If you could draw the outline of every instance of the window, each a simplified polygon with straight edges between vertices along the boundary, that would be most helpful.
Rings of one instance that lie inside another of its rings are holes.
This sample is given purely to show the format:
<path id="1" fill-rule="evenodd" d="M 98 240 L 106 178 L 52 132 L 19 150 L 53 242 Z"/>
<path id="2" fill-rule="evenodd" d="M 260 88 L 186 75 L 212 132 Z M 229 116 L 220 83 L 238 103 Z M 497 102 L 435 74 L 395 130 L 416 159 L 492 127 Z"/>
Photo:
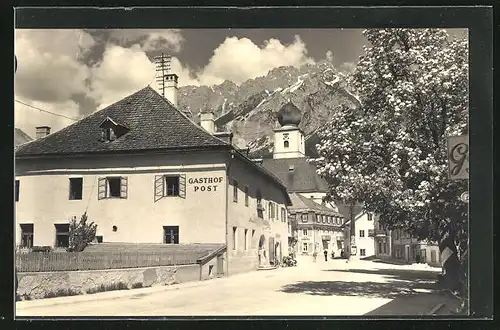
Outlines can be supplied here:
<path id="1" fill-rule="evenodd" d="M 289 148 L 289 141 L 284 141 L 284 148 Z"/>
<path id="2" fill-rule="evenodd" d="M 156 202 L 165 197 L 178 197 L 185 198 L 186 194 L 186 179 L 185 175 L 155 175 L 155 202 Z"/>
<path id="3" fill-rule="evenodd" d="M 127 186 L 128 188 L 128 179 L 125 177 L 107 177 L 105 178 L 100 178 L 98 186 L 98 199 L 115 198 L 127 198 L 128 191 Z"/>
<path id="4" fill-rule="evenodd" d="M 55 247 L 69 247 L 69 224 L 55 224 L 56 232 L 56 238 Z"/>
<path id="5" fill-rule="evenodd" d="M 307 229 L 303 229 L 303 236 L 308 236 L 308 232 Z"/>
<path id="6" fill-rule="evenodd" d="M 251 237 L 252 247 L 254 247 L 255 230 L 256 229 L 252 229 Z"/>
<path id="7" fill-rule="evenodd" d="M 324 223 L 326 222 L 325 217 L 326 219 L 326 216 L 320 215 L 321 222 Z"/>
<path id="8" fill-rule="evenodd" d="M 368 221 L 372 221 L 373 219 L 373 214 L 369 213 L 367 214 L 368 218 Z"/>
<path id="9" fill-rule="evenodd" d="M 303 251 L 306 252 L 308 251 L 308 243 L 303 243 Z"/>
<path id="10" fill-rule="evenodd" d="M 360 230 L 359 233 L 359 237 L 365 237 L 365 234 L 364 236 L 365 232 L 364 230 Z"/>
<path id="11" fill-rule="evenodd" d="M 96 237 L 97 243 L 102 243 L 103 241 L 103 236 L 101 235 L 97 236 Z"/>
<path id="12" fill-rule="evenodd" d="M 233 200 L 234 202 L 238 202 L 238 183 L 237 181 L 233 179 Z"/>
<path id="13" fill-rule="evenodd" d="M 237 227 L 233 227 L 233 237 L 232 235 L 233 241 L 233 250 L 236 250 L 237 246 L 236 247 L 237 241 Z"/>
<path id="14" fill-rule="evenodd" d="M 281 218 L 282 222 L 286 223 L 287 222 L 286 215 L 286 209 L 282 207 L 281 210 Z"/>
<path id="15" fill-rule="evenodd" d="M 330 224 L 331 222 L 331 216 L 327 216 L 327 223 Z"/>
<path id="16" fill-rule="evenodd" d="M 321 222 L 320 215 L 316 215 L 316 222 L 319 223 Z"/>
<path id="17" fill-rule="evenodd" d="M 308 221 L 308 214 L 301 214 L 301 218 L 302 222 L 307 223 Z"/>
<path id="18" fill-rule="evenodd" d="M 102 141 L 107 142 L 108 142 L 112 141 L 116 139 L 116 135 L 113 129 L 111 128 L 103 128 L 101 132 L 102 137 Z"/>
<path id="19" fill-rule="evenodd" d="M 260 189 L 257 189 L 256 193 L 257 205 L 257 213 L 258 217 L 263 218 L 263 214 L 262 199 L 262 195 Z"/>
<path id="20" fill-rule="evenodd" d="M 83 184 L 83 178 L 70 178 L 69 180 L 70 184 L 69 193 L 69 199 L 72 200 L 82 200 Z"/>
<path id="21" fill-rule="evenodd" d="M 248 229 L 245 229 L 244 232 L 244 249 L 247 250 L 248 250 Z"/>
<path id="22" fill-rule="evenodd" d="M 360 249 L 360 256 L 366 256 L 366 250 L 364 249 Z"/>
<path id="23" fill-rule="evenodd" d="M 15 200 L 16 202 L 19 201 L 19 192 L 20 182 L 19 180 L 15 180 Z"/>
<path id="24" fill-rule="evenodd" d="M 34 226 L 33 224 L 20 224 L 21 230 L 21 242 L 20 246 L 26 248 L 32 248 L 33 246 Z"/>
<path id="25" fill-rule="evenodd" d="M 378 242 L 378 252 L 381 253 L 382 253 L 382 242 Z"/>
<path id="26" fill-rule="evenodd" d="M 163 226 L 164 237 L 163 242 L 166 244 L 179 244 L 179 226 Z"/>
<path id="27" fill-rule="evenodd" d="M 164 196 L 178 196 L 179 194 L 179 176 L 164 176 L 165 183 L 164 186 Z"/>
<path id="28" fill-rule="evenodd" d="M 245 196 L 245 206 L 249 206 L 249 188 L 246 184 L 244 188 Z"/>
<path id="29" fill-rule="evenodd" d="M 394 231 L 395 235 L 395 239 L 398 240 L 399 238 L 399 230 L 396 230 Z"/>
<path id="30" fill-rule="evenodd" d="M 431 262 L 434 263 L 436 262 L 436 252 L 435 250 L 431 250 Z"/>

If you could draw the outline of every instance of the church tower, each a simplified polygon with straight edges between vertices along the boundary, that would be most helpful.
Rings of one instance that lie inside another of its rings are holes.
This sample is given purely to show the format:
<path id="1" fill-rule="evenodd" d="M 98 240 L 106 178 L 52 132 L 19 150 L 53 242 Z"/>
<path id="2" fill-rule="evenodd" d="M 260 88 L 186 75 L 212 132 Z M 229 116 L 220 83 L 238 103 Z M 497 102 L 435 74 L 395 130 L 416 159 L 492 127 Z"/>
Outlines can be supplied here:
<path id="1" fill-rule="evenodd" d="M 274 159 L 297 158 L 305 157 L 305 146 L 304 135 L 298 126 L 300 123 L 302 115 L 299 109 L 292 103 L 288 101 L 278 112 L 278 121 L 281 127 L 274 129 L 274 148 L 273 157 Z"/>

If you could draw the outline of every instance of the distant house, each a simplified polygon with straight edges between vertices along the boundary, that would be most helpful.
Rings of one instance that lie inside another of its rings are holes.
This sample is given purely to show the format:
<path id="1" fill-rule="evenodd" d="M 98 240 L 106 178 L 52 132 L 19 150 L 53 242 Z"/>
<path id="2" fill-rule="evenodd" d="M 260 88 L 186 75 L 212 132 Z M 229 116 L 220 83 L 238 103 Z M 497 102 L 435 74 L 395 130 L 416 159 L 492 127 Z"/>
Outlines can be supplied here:
<path id="1" fill-rule="evenodd" d="M 348 205 L 338 203 L 339 210 L 347 220 L 344 225 L 345 248 L 346 256 L 350 255 L 355 258 L 360 258 L 375 257 L 375 240 L 374 236 L 375 222 L 375 215 L 371 213 L 364 211 L 362 204 L 354 205 L 352 208 Z M 355 223 L 354 226 L 355 233 L 351 234 L 351 216 Z M 352 236 L 354 236 L 354 242 L 352 242 Z"/>
<path id="2" fill-rule="evenodd" d="M 256 164 L 231 144 L 232 134 L 210 131 L 211 118 L 204 118 L 200 126 L 176 108 L 177 75 L 168 74 L 170 99 L 165 99 L 150 87 L 146 87 L 103 109 L 94 113 L 63 129 L 39 139 L 18 146 L 16 153 L 16 244 L 23 246 L 49 246 L 64 248 L 68 245 L 69 221 L 87 211 L 89 219 L 97 224 L 97 241 L 105 243 L 182 244 L 225 244 L 228 250 L 223 273 L 232 274 L 258 268 L 260 250 L 266 251 L 266 263 L 274 262 L 274 257 L 288 249 L 287 230 L 287 217 L 280 211 L 271 213 L 267 210 L 282 210 L 292 203 L 284 184 L 265 168 Z"/>
<path id="3" fill-rule="evenodd" d="M 15 128 L 14 131 L 14 146 L 16 147 L 25 143 L 32 141 L 33 139 L 23 131 L 21 129 L 17 128 Z"/>
<path id="4" fill-rule="evenodd" d="M 441 257 L 438 244 L 419 239 L 411 235 L 409 232 L 402 229 L 396 229 L 392 231 L 392 242 L 393 250 L 392 257 L 397 260 L 403 261 L 407 263 L 412 263 L 417 262 L 426 263 L 432 266 L 439 267 L 442 265 L 441 261 Z"/>

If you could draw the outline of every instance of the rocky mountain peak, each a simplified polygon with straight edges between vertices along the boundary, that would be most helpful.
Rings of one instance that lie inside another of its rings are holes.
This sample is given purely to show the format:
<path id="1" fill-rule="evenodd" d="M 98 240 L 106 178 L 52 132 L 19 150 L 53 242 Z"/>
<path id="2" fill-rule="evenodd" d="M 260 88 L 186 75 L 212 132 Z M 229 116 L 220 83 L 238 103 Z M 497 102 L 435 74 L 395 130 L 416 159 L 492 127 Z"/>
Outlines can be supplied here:
<path id="1" fill-rule="evenodd" d="M 218 131 L 229 130 L 234 133 L 234 142 L 241 148 L 250 148 L 250 152 L 262 156 L 272 150 L 274 134 L 273 129 L 279 126 L 277 118 L 277 113 L 286 103 L 291 102 L 299 109 L 302 115 L 299 126 L 307 136 L 306 146 L 314 141 L 314 132 L 329 118 L 331 114 L 339 105 L 346 105 L 350 107 L 360 107 L 360 101 L 350 91 L 343 74 L 337 71 L 335 67 L 328 61 L 322 61 L 315 64 L 306 64 L 299 68 L 288 66 L 280 66 L 269 71 L 267 75 L 248 80 L 239 85 L 227 80 L 219 85 L 209 87 L 205 86 L 187 86 L 179 88 L 179 110 L 187 110 L 192 113 L 195 121 L 199 120 L 198 114 L 202 109 L 209 108 L 214 112 Z"/>

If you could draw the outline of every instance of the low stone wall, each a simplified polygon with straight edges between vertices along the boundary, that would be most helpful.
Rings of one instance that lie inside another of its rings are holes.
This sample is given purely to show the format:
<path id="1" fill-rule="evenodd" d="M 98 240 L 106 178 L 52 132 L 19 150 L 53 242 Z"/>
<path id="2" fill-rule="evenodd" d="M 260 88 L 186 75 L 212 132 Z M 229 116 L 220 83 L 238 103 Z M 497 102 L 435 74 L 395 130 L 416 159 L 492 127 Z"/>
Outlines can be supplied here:
<path id="1" fill-rule="evenodd" d="M 18 273 L 18 290 L 17 294 L 24 299 L 39 299 L 47 297 L 49 295 L 54 295 L 58 292 L 71 290 L 72 294 L 86 294 L 93 291 L 98 291 L 101 286 L 108 287 L 116 286 L 121 283 L 128 288 L 139 287 L 147 287 L 161 285 L 167 285 L 191 281 L 196 281 L 200 279 L 200 265 L 196 264 L 191 265 L 151 267 L 145 268 L 112 269 L 108 270 L 78 271 L 71 271 Z"/>
<path id="2" fill-rule="evenodd" d="M 259 262 L 258 261 L 258 256 L 252 255 L 243 256 L 239 255 L 240 256 L 229 256 L 229 268 L 228 270 L 229 276 L 245 272 L 253 271 L 257 270 Z"/>

